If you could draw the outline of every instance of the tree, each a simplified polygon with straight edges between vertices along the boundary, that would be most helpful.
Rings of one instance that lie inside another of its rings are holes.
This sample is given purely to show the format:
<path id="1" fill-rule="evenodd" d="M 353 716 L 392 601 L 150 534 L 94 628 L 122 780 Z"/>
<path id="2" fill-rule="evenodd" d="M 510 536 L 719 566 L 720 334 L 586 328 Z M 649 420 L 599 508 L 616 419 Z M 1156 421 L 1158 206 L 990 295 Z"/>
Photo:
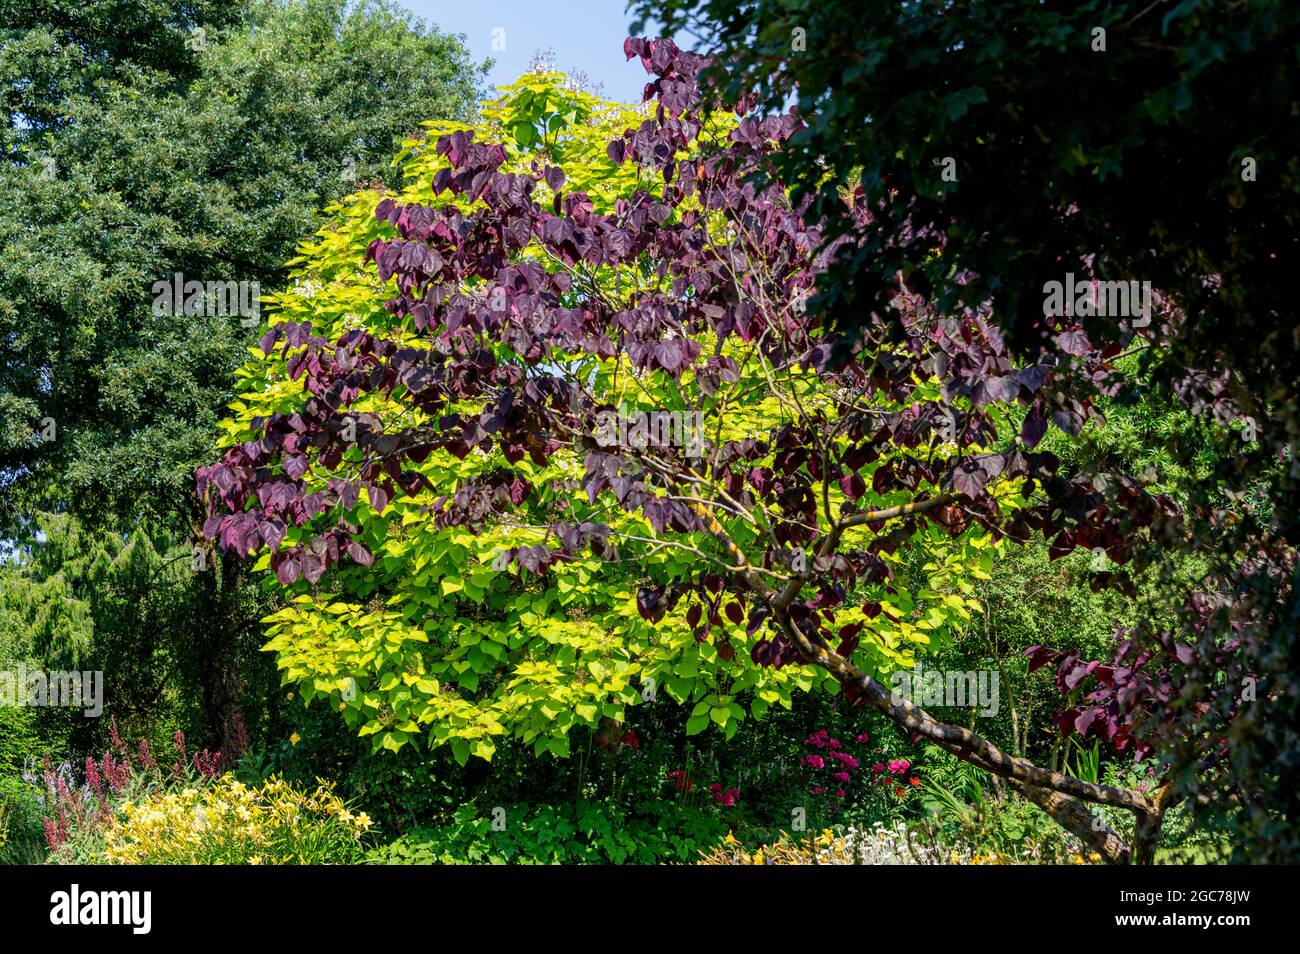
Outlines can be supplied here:
<path id="1" fill-rule="evenodd" d="M 383 1 L 350 7 L 340 0 L 240 4 L 3 4 L 3 92 L 7 109 L 0 169 L 0 337 L 6 356 L 0 367 L 0 525 L 7 540 L 31 536 L 37 511 L 72 512 L 92 529 L 107 527 L 129 536 L 147 518 L 179 547 L 198 537 L 203 515 L 192 486 L 194 469 L 210 455 L 217 421 L 257 323 L 258 295 L 283 287 L 286 260 L 298 240 L 318 227 L 320 208 L 368 180 L 382 181 L 394 146 L 414 115 L 464 117 L 474 106 L 482 76 L 457 39 L 429 29 Z M 229 751 L 241 680 L 228 666 L 246 653 L 235 645 L 262 614 L 241 591 L 238 561 L 201 560 L 189 610 L 201 621 L 210 746 Z M 179 279 L 218 286 L 216 301 L 160 298 Z"/>
<path id="2" fill-rule="evenodd" d="M 150 6 L 142 31 L 170 55 L 107 62 L 80 47 L 82 30 L 136 32 L 116 3 L 96 7 L 82 18 L 45 7 L 9 28 L 7 45 L 63 48 L 69 76 L 54 84 L 65 92 L 37 110 L 20 97 L 9 108 L 0 227 L 8 253 L 0 272 L 0 334 L 8 356 L 0 375 L 0 474 L 5 475 L 8 526 L 34 506 L 74 503 L 84 517 L 116 514 L 189 515 L 190 475 L 209 449 L 209 436 L 251 332 L 225 310 L 159 308 L 156 284 L 181 273 L 186 280 L 255 283 L 269 292 L 284 283 L 282 264 L 300 238 L 315 229 L 319 208 L 353 189 L 357 180 L 383 179 L 385 162 L 414 114 L 462 116 L 475 102 L 478 79 L 458 42 L 414 23 L 379 3 L 347 11 L 344 3 L 330 2 L 247 4 L 236 19 L 198 20 L 207 8 Z M 34 62 L 18 55 L 6 61 L 5 88 L 19 92 L 33 85 Z"/>
<path id="3" fill-rule="evenodd" d="M 721 576 L 710 577 L 710 606 L 654 612 L 655 625 L 637 616 L 638 589 L 688 577 L 699 552 L 684 544 L 653 541 L 664 521 L 633 516 L 616 519 L 576 481 L 584 459 L 571 440 L 522 460 L 507 449 L 484 454 L 455 446 L 425 455 L 416 449 L 394 478 L 403 489 L 343 479 L 361 468 L 383 422 L 414 418 L 412 434 L 430 426 L 433 410 L 416 385 L 360 396 L 342 420 L 343 456 L 296 454 L 285 465 L 294 489 L 278 478 L 253 539 L 247 519 L 222 523 L 222 540 L 242 552 L 269 543 L 257 564 L 302 593 L 273 619 L 269 647 L 306 701 L 323 695 L 378 746 L 397 749 L 428 729 L 431 745 L 450 744 L 458 758 L 492 757 L 494 735 L 515 734 L 541 753 L 568 754 L 570 729 L 623 718 L 626 706 L 670 699 L 691 706 L 688 734 L 713 726 L 731 737 L 742 719 L 791 702 L 792 691 L 839 685 L 806 666 L 770 669 L 754 665 L 744 648 L 752 633 L 733 641 L 740 604 L 723 599 Z M 257 438 L 270 414 L 301 420 L 302 374 L 316 362 L 314 346 L 298 350 L 305 328 L 315 341 L 338 340 L 356 328 L 418 350 L 429 347 L 429 327 L 412 329 L 385 310 L 372 272 L 357 269 L 369 246 L 394 234 L 374 207 L 429 209 L 454 217 L 458 195 L 441 186 L 454 170 L 443 148 L 429 148 L 451 135 L 509 144 L 502 157 L 517 182 L 530 182 L 540 168 L 551 197 L 580 195 L 604 216 L 646 198 L 652 171 L 608 157 L 609 142 L 646 117 L 577 89 L 560 74 L 527 74 L 474 125 L 437 123 L 404 150 L 407 185 L 398 198 L 367 191 L 348 198 L 317 241 L 302 248 L 296 293 L 280 296 L 263 358 L 248 364 L 226 443 L 240 447 Z M 522 372 L 539 362 L 569 387 L 585 381 L 591 400 L 606 409 L 604 443 L 620 444 L 619 421 L 641 430 L 641 444 L 702 442 L 717 426 L 737 435 L 768 432 L 786 419 L 778 395 L 767 395 L 766 367 L 735 347 L 709 377 L 715 390 L 724 375 L 752 398 L 740 407 L 706 409 L 673 381 L 629 373 L 625 353 L 609 342 L 592 353 L 563 353 L 563 343 L 515 339 L 500 349 Z M 934 562 L 919 593 L 894 592 L 862 645 L 880 670 L 895 668 L 970 614 L 971 579 L 991 564 L 990 541 L 972 531 L 954 548 L 918 539 L 916 548 Z M 625 258 L 573 266 L 565 301 L 575 309 L 599 302 L 628 305 L 660 284 L 654 269 L 626 251 Z M 357 527 L 357 538 L 312 549 L 316 525 L 283 496 L 301 492 L 347 514 Z M 604 525 L 596 555 L 553 562 L 548 524 L 559 514 L 574 526 Z M 498 518 L 490 501 L 472 502 L 470 519 L 430 518 L 438 490 L 481 483 L 514 512 Z M 556 249 L 531 242 L 510 257 L 518 267 L 539 267 Z M 834 396 L 815 374 L 791 378 L 807 400 L 829 402 Z M 324 580 L 333 545 L 365 565 Z M 482 412 L 486 395 L 467 395 L 446 409 L 467 419 Z M 716 116 L 698 134 L 706 141 L 722 138 L 733 123 Z M 301 340 L 285 349 L 269 344 L 285 331 Z M 203 473 L 220 486 L 228 473 L 219 467 Z M 493 293 L 469 280 L 474 302 Z M 879 558 L 881 571 L 902 560 L 887 552 Z"/>
<path id="4" fill-rule="evenodd" d="M 704 61 L 666 41 L 628 40 L 649 73 L 654 109 L 607 144 L 617 176 L 634 176 L 630 196 L 592 188 L 591 175 L 542 158 L 509 172 L 513 146 L 455 130 L 438 137 L 430 185 L 450 200 L 426 204 L 385 196 L 374 209 L 377 232 L 365 250 L 380 283 L 269 328 L 260 346 L 283 360 L 283 373 L 254 378 L 263 395 L 252 408 L 241 404 L 226 456 L 198 474 L 212 512 L 204 531 L 227 552 L 258 557 L 283 583 L 321 589 L 295 597 L 295 603 L 349 618 L 342 631 L 284 613 L 277 649 L 296 646 L 288 678 L 312 678 L 316 692 L 345 693 L 358 676 L 379 675 L 409 639 L 403 598 L 365 608 L 377 618 L 362 627 L 362 608 L 334 602 L 335 587 L 363 590 L 428 527 L 490 567 L 469 571 L 474 587 L 497 587 L 502 567 L 567 585 L 640 576 L 635 608 L 661 640 L 677 640 L 683 622 L 700 649 L 729 663 L 743 654 L 760 667 L 815 666 L 853 703 L 876 709 L 912 733 L 1003 778 L 1110 860 L 1127 860 L 1131 849 L 1081 805 L 1087 801 L 1129 809 L 1138 816 L 1137 856 L 1150 860 L 1160 807 L 1141 792 L 1081 781 L 1007 754 L 973 730 L 940 722 L 880 682 L 914 655 L 904 650 L 970 610 L 968 570 L 984 537 L 1025 542 L 1032 532 L 1105 548 L 1121 561 L 1135 532 L 1168 513 L 1169 503 L 1128 479 L 1110 489 L 1121 507 L 1107 507 L 1087 480 L 1060 476 L 1055 456 L 1036 450 L 1062 397 L 1058 382 L 1078 378 L 1107 388 L 1118 352 L 1079 348 L 1068 324 L 1031 364 L 1014 364 L 986 312 L 943 316 L 900 282 L 890 316 L 876 319 L 848 360 L 834 358 L 835 332 L 803 304 L 827 261 L 820 232 L 774 177 L 771 159 L 799 124 L 792 116 L 723 120 L 701 105 L 697 76 Z M 416 650 L 350 706 L 378 712 L 380 732 L 455 718 L 462 702 L 428 679 Z M 636 438 L 650 411 L 702 417 L 702 440 Z M 914 595 L 898 587 L 892 567 L 899 555 L 933 555 L 933 585 Z M 564 628 L 545 599 L 515 625 Z M 725 723 L 731 703 L 713 697 L 692 712 Z M 1061 414 L 1086 418 L 1092 403 L 1075 392 Z M 355 312 L 376 294 L 389 295 L 383 314 Z M 858 220 L 873 215 L 860 193 L 845 200 Z M 527 123 L 514 131 L 515 146 L 543 135 Z M 322 270 L 327 279 L 358 269 L 346 259 Z M 425 582 L 454 591 L 443 564 Z M 602 673 L 600 692 L 616 696 L 625 686 Z M 352 243 L 327 231 L 320 242 L 334 250 Z M 636 393 L 638 407 L 622 409 L 612 399 Z M 1118 745 L 1133 744 L 1127 729 L 1114 724 Z M 424 606 L 413 605 L 410 624 L 426 619 Z M 510 546 L 491 558 L 502 529 Z M 574 651 L 559 637 L 553 657 Z"/>
<path id="5" fill-rule="evenodd" d="M 38 538 L 23 543 L 0 564 L 0 619 L 11 621 L 14 634 L 0 650 L 0 661 L 44 669 L 102 672 L 103 724 L 113 719 L 125 735 L 151 737 L 156 745 L 168 746 L 177 727 L 191 735 L 204 732 L 209 711 L 221 711 L 234 721 L 222 731 L 232 742 L 262 732 L 273 718 L 276 680 L 250 660 L 259 649 L 257 622 L 272 605 L 255 587 L 242 587 L 236 594 L 245 605 L 233 607 L 230 616 L 247 620 L 244 632 L 225 633 L 220 641 L 210 637 L 210 615 L 197 612 L 205 597 L 202 575 L 194 573 L 191 550 L 147 522 L 137 526 L 128 538 L 112 530 L 89 530 L 67 515 L 37 515 Z M 76 752 L 98 746 L 101 722 L 75 712 L 38 709 L 43 734 Z M 237 692 L 238 706 L 221 705 L 221 700 L 205 695 L 206 687 Z M 212 678 L 213 665 L 239 678 L 237 687 Z M 214 645 L 226 656 L 214 661 L 210 654 Z"/>
<path id="6" fill-rule="evenodd" d="M 641 17 L 660 20 L 666 32 L 689 30 L 714 54 L 711 89 L 726 100 L 776 112 L 794 96 L 804 124 L 773 162 L 785 182 L 813 199 L 812 214 L 828 217 L 831 235 L 857 229 L 838 205 L 837 190 L 860 186 L 878 213 L 820 287 L 826 312 L 846 328 L 854 325 L 851 309 L 882 311 L 889 301 L 892 276 L 901 269 L 944 310 L 996 301 L 999 324 L 1019 349 L 1035 350 L 1041 334 L 1044 282 L 1087 269 L 1101 279 L 1145 280 L 1194 318 L 1164 338 L 1159 356 L 1171 376 L 1229 368 L 1241 375 L 1220 385 L 1244 415 L 1295 393 L 1297 362 L 1284 290 L 1300 246 L 1294 230 L 1300 193 L 1294 131 L 1287 119 L 1293 101 L 1300 15 L 1291 4 L 1268 0 L 1222 5 L 1192 1 L 1167 9 L 1145 3 L 860 4 L 672 0 L 633 4 Z M 1094 339 L 1120 330 L 1117 316 L 1094 315 Z M 849 18 L 870 26 L 862 30 L 843 29 Z M 944 255 L 933 257 L 934 230 Z"/>
<path id="7" fill-rule="evenodd" d="M 1044 318 L 1047 284 L 1071 273 L 1104 281 L 1144 280 L 1169 306 L 1165 317 L 1093 313 L 1086 323 L 1088 344 L 1138 350 L 1149 386 L 1198 417 L 1197 436 L 1176 449 L 1185 464 L 1210 447 L 1216 468 L 1179 488 L 1187 520 L 1154 536 L 1138 562 L 1158 566 L 1170 578 L 1168 603 L 1120 639 L 1121 657 L 1090 662 L 1151 676 L 1116 688 L 1087 679 L 1098 705 L 1132 723 L 1166 764 L 1162 799 L 1191 801 L 1203 826 L 1225 829 L 1238 859 L 1291 861 L 1300 854 L 1294 823 L 1300 801 L 1290 779 L 1300 767 L 1294 625 L 1299 427 L 1294 306 L 1286 289 L 1298 259 L 1295 103 L 1300 11 L 1276 0 L 1233 3 L 855 4 L 673 0 L 633 4 L 639 15 L 696 35 L 714 58 L 710 94 L 770 113 L 794 99 L 806 124 L 773 162 L 781 179 L 812 198 L 810 214 L 828 219 L 828 238 L 853 236 L 810 304 L 852 338 L 860 316 L 883 313 L 897 272 L 947 310 L 986 305 L 1016 353 L 1031 357 L 1053 324 Z M 844 185 L 860 185 L 876 216 L 863 226 L 843 214 L 834 193 Z M 1197 593 L 1186 595 L 1172 581 L 1186 552 L 1209 563 Z M 1068 675 L 1085 661 L 1057 654 Z M 1061 715 L 1085 720 L 1096 731 L 1090 708 Z M 1194 647 L 1176 651 L 1174 635 L 1193 638 Z"/>

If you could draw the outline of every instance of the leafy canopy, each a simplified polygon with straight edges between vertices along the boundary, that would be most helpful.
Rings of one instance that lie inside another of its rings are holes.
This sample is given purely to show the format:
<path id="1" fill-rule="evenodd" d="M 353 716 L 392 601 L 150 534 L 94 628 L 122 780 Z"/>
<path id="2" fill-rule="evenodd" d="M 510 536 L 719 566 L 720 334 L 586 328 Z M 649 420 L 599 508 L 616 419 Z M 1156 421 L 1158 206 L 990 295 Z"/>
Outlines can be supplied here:
<path id="1" fill-rule="evenodd" d="M 795 295 L 816 272 L 811 247 L 779 190 L 763 198 L 761 223 L 740 217 L 699 180 L 727 172 L 728 154 L 765 139 L 726 114 L 687 120 L 667 162 L 648 139 L 663 117 L 567 88 L 559 74 L 529 74 L 505 90 L 476 125 L 434 121 L 399 154 L 405 185 L 396 196 L 362 191 L 332 209 L 333 220 L 294 262 L 295 290 L 272 296 L 272 327 L 239 375 L 243 393 L 226 425 L 227 457 L 200 475 L 217 506 L 207 531 L 295 589 L 293 603 L 272 617 L 270 648 L 305 699 L 324 697 L 377 745 L 395 749 L 424 733 L 461 757 L 492 757 L 495 737 L 509 733 L 557 755 L 567 754 L 573 727 L 624 718 L 625 707 L 670 698 L 689 707 L 688 734 L 713 726 L 730 738 L 741 720 L 791 702 L 795 690 L 839 691 L 839 683 L 781 653 L 731 578 L 735 558 L 788 580 L 794 553 L 824 534 L 835 511 L 888 508 L 933 484 L 956 449 L 907 440 L 867 450 L 867 420 L 844 386 L 865 383 L 865 372 L 830 377 L 764 346 L 766 314 L 729 305 L 746 323 L 726 323 L 722 302 L 739 281 L 723 246 L 738 233 L 773 246 L 777 262 L 755 262 L 755 290 L 780 291 L 784 333 L 807 347 Z M 882 675 L 906 665 L 978 609 L 971 584 L 991 566 L 992 542 L 985 532 L 882 525 L 853 530 L 845 544 L 874 548 L 836 566 L 857 599 L 826 602 L 822 618 L 869 671 Z M 706 465 L 729 487 L 718 498 L 663 470 L 691 466 L 684 447 L 648 442 L 603 447 L 596 439 L 600 412 L 699 414 Z M 932 422 L 941 394 L 933 376 L 908 367 L 871 413 L 891 420 Z M 815 501 L 809 471 L 830 478 L 796 446 L 811 413 L 827 427 L 836 474 Z M 667 164 L 699 178 L 678 186 Z"/>

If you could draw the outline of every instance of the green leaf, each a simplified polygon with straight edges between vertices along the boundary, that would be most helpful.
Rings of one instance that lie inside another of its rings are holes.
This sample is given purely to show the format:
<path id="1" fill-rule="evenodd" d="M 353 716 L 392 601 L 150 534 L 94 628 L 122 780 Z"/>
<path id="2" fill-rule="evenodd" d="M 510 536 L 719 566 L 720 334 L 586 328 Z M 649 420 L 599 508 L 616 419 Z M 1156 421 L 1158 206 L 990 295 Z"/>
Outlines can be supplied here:
<path id="1" fill-rule="evenodd" d="M 532 147 L 537 141 L 537 134 L 535 128 L 529 123 L 521 122 L 516 124 L 513 130 L 513 135 L 516 142 L 521 149 L 527 149 Z"/>
<path id="2" fill-rule="evenodd" d="M 453 754 L 458 764 L 463 766 L 467 763 L 470 753 L 470 746 L 468 741 L 464 739 L 455 739 L 451 742 Z"/>

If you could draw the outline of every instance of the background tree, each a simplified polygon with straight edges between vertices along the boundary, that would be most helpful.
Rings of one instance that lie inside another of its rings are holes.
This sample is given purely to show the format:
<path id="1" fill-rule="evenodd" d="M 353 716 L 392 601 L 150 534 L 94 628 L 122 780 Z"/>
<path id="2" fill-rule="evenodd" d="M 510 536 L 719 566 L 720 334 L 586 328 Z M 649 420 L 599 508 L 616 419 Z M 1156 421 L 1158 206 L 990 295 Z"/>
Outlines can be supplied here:
<path id="1" fill-rule="evenodd" d="M 31 536 L 39 510 L 61 511 L 128 537 L 146 517 L 173 547 L 186 547 L 201 521 L 193 491 L 193 469 L 209 455 L 215 424 L 253 332 L 237 317 L 158 313 L 154 283 L 182 273 L 186 280 L 259 283 L 264 294 L 283 286 L 293 245 L 317 226 L 321 207 L 367 180 L 383 181 L 394 146 L 414 116 L 466 116 L 477 98 L 483 68 L 472 65 L 460 41 L 425 27 L 389 3 L 269 2 L 242 4 L 0 4 L 0 90 L 7 104 L 0 169 L 0 337 L 6 356 L 0 367 L 0 530 L 9 540 Z M 237 564 L 213 559 L 201 562 L 195 584 L 178 591 L 198 625 L 168 634 L 199 654 L 205 729 L 212 747 L 230 749 L 243 678 L 235 661 L 256 655 L 251 625 L 266 611 L 241 590 Z"/>

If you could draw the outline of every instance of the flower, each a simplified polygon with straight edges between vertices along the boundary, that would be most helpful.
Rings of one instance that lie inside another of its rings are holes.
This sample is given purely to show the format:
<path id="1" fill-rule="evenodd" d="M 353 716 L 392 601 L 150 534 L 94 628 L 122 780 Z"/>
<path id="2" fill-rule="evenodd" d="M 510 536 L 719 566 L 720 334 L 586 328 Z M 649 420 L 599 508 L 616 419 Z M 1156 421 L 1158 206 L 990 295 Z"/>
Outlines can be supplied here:
<path id="1" fill-rule="evenodd" d="M 825 767 L 824 759 L 819 755 L 813 755 L 808 755 L 801 760 L 801 764 L 809 765 L 814 768 L 821 769 Z"/>
<path id="2" fill-rule="evenodd" d="M 914 776 L 909 778 L 909 784 L 913 786 L 913 787 L 917 787 L 921 785 L 921 780 L 917 777 Z"/>
<path id="3" fill-rule="evenodd" d="M 888 771 L 894 775 L 902 775 L 906 773 L 910 767 L 911 763 L 907 760 L 900 759 L 891 761 L 888 766 Z"/>
<path id="4" fill-rule="evenodd" d="M 694 787 L 694 782 L 688 779 L 684 770 L 674 770 L 666 773 L 666 779 L 674 783 L 675 787 L 680 791 L 686 793 L 690 792 Z"/>
<path id="5" fill-rule="evenodd" d="M 881 763 L 877 762 L 871 766 L 871 770 L 874 774 L 878 774 L 884 771 L 885 766 Z"/>
<path id="6" fill-rule="evenodd" d="M 846 783 L 850 781 L 850 776 L 848 772 L 842 771 L 835 773 L 833 777 L 838 781 Z"/>
<path id="7" fill-rule="evenodd" d="M 733 807 L 739 794 L 739 789 L 735 787 L 724 789 L 720 783 L 715 782 L 711 784 L 710 789 L 715 802 L 725 807 Z"/>
<path id="8" fill-rule="evenodd" d="M 869 740 L 869 734 L 866 732 L 862 732 L 856 736 L 855 741 L 859 744 L 866 744 Z"/>

